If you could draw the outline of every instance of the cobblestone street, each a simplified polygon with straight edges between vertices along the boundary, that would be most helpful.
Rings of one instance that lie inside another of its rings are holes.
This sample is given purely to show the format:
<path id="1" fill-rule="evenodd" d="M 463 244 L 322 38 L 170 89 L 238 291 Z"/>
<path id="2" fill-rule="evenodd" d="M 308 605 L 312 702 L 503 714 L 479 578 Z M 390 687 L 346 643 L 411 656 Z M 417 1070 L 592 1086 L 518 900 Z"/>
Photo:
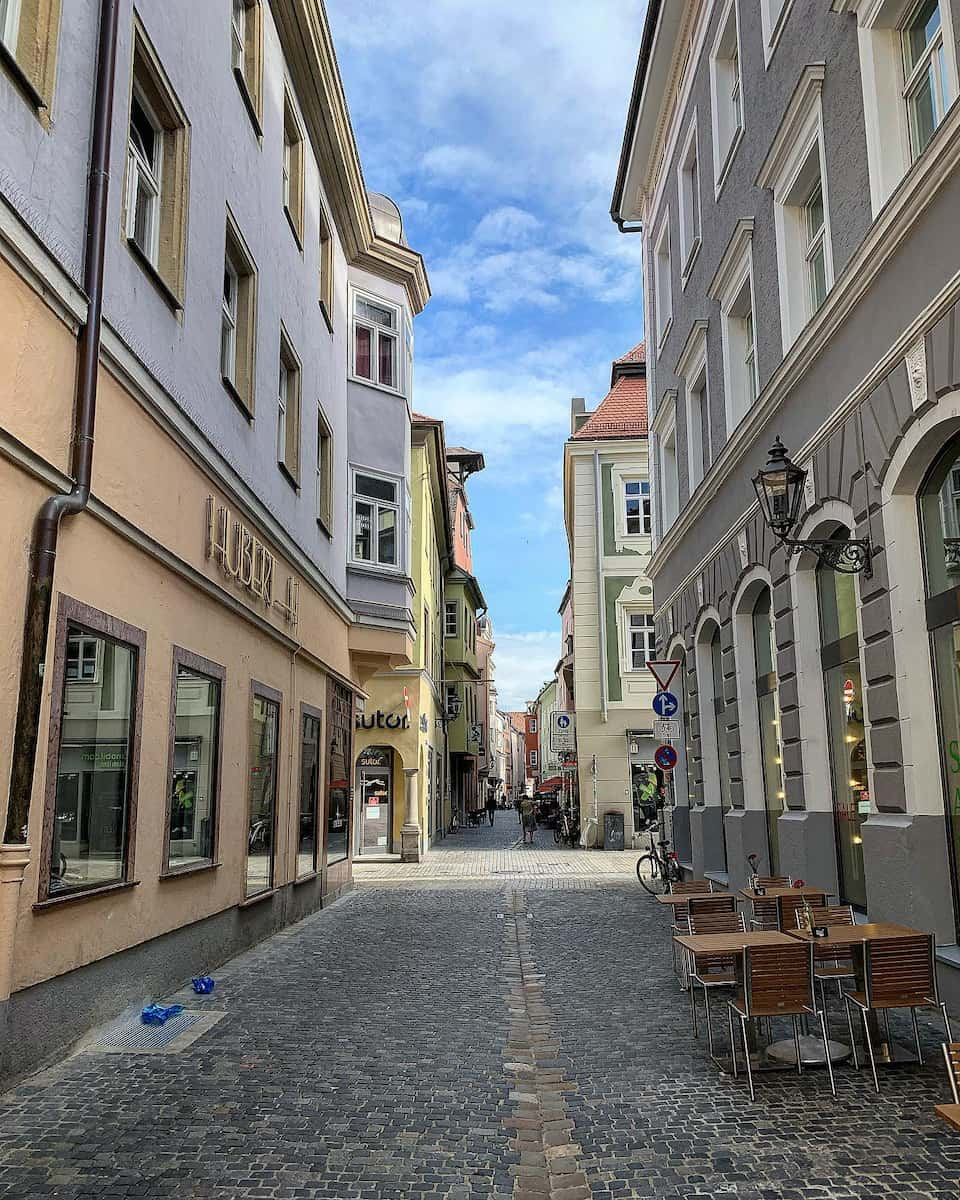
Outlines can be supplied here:
<path id="1" fill-rule="evenodd" d="M 885 1073 L 876 1097 L 866 1073 L 840 1068 L 835 1102 L 822 1073 L 764 1075 L 752 1105 L 744 1082 L 719 1077 L 690 1031 L 687 1007 L 670 973 L 668 919 L 636 885 L 609 873 L 608 855 L 549 849 L 511 850 L 517 831 L 511 814 L 501 814 L 495 830 L 466 830 L 428 858 L 437 868 L 412 887 L 374 881 L 219 970 L 215 994 L 201 1000 L 187 990 L 170 999 L 227 1015 L 177 1054 L 107 1054 L 90 1049 L 20 1085 L 0 1102 L 0 1197 L 111 1200 L 115 1197 L 310 1198 L 492 1197 L 498 1200 L 738 1197 L 742 1200 L 955 1200 L 960 1176 L 960 1140 L 933 1118 L 933 1105 L 948 1093 L 932 1024 L 923 1024 L 931 1065 Z M 461 855 L 490 856 L 487 877 L 459 881 L 443 873 Z M 564 853 L 576 877 L 546 867 Z"/>

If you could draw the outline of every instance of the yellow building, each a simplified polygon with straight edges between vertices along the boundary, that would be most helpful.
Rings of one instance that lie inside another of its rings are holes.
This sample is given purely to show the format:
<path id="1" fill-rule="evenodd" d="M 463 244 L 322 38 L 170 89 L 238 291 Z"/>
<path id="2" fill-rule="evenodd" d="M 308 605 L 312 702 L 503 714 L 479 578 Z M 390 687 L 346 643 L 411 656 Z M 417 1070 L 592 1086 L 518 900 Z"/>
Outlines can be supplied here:
<path id="1" fill-rule="evenodd" d="M 375 674 L 366 684 L 367 697 L 356 716 L 355 744 L 356 769 L 354 854 L 357 858 L 401 853 L 405 861 L 417 861 L 422 851 L 448 828 L 450 813 L 445 730 L 442 705 L 443 639 L 443 580 L 452 545 L 446 486 L 446 462 L 442 422 L 413 414 L 410 481 L 412 497 L 411 576 L 415 594 L 416 643 L 413 665 Z"/>

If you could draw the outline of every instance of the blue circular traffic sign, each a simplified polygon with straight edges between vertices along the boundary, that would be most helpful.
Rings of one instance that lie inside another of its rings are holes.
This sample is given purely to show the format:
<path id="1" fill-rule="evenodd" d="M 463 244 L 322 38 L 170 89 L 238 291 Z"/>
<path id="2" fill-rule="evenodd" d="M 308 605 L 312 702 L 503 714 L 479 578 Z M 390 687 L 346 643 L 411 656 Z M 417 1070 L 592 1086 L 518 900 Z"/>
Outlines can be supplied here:
<path id="1" fill-rule="evenodd" d="M 559 714 L 557 718 L 557 724 L 560 729 L 566 729 L 571 725 L 570 717 L 565 714 Z"/>
<path id="2" fill-rule="evenodd" d="M 664 744 L 659 746 L 655 752 L 654 759 L 656 766 L 662 770 L 671 770 L 676 767 L 678 760 L 677 752 L 672 746 Z"/>
<path id="3" fill-rule="evenodd" d="M 658 717 L 663 718 L 669 718 L 675 716 L 679 708 L 679 704 L 675 695 L 669 692 L 659 692 L 653 697 L 652 706 Z"/>

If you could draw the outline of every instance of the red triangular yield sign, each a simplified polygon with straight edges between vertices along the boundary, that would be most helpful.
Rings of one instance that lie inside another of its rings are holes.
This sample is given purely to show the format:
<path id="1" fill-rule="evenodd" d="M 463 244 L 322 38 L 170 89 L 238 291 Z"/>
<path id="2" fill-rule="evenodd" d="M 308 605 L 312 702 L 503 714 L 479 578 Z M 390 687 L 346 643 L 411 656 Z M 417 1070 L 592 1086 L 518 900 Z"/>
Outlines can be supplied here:
<path id="1" fill-rule="evenodd" d="M 663 661 L 648 660 L 646 664 L 648 668 L 653 675 L 661 691 L 667 691 L 680 666 L 680 662 L 671 660 Z"/>

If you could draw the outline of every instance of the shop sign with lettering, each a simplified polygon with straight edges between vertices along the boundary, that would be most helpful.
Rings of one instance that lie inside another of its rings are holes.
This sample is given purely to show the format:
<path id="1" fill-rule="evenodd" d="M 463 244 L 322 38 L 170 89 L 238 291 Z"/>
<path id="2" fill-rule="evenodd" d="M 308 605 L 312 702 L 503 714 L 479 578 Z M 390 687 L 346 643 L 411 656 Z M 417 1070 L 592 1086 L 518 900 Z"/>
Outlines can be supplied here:
<path id="1" fill-rule="evenodd" d="M 207 527 L 206 558 L 216 561 L 225 575 L 263 602 L 265 608 L 275 608 L 287 623 L 297 625 L 299 617 L 299 582 L 288 574 L 282 598 L 274 594 L 277 583 L 277 558 L 244 523 L 235 519 L 227 506 L 217 502 L 211 495 L 206 502 Z"/>
<path id="2" fill-rule="evenodd" d="M 386 713 L 379 709 L 369 715 L 357 711 L 356 716 L 356 728 L 361 729 L 409 729 L 410 725 L 409 713 L 400 714 Z"/>

